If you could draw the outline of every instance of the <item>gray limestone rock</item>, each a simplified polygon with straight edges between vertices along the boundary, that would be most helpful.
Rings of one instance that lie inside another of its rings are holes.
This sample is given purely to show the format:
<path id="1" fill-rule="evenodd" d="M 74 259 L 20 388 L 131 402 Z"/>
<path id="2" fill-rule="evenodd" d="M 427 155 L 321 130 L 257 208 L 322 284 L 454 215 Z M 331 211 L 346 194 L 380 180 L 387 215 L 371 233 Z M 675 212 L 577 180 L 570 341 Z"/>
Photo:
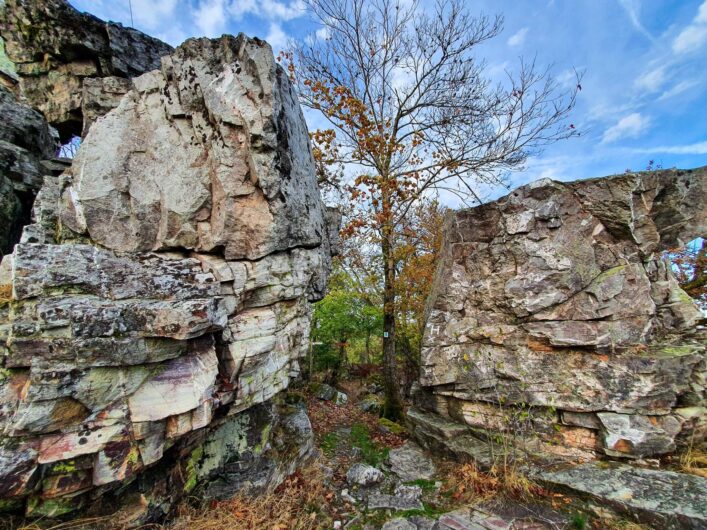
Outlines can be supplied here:
<path id="1" fill-rule="evenodd" d="M 338 405 L 342 405 L 346 404 L 348 400 L 348 396 L 344 393 L 337 390 L 332 386 L 322 383 L 318 383 L 311 385 L 315 396 L 324 401 L 334 401 Z"/>
<path id="2" fill-rule="evenodd" d="M 352 485 L 356 484 L 363 486 L 368 486 L 379 483 L 383 480 L 384 476 L 382 471 L 372 466 L 366 464 L 358 463 L 352 466 L 347 472 L 346 477 L 348 483 Z"/>
<path id="3" fill-rule="evenodd" d="M 69 228 L 110 249 L 118 251 L 148 251 L 184 248 L 204 253 L 222 252 L 226 260 L 259 259 L 275 252 L 328 245 L 325 212 L 317 189 L 313 160 L 306 127 L 294 90 L 283 71 L 275 62 L 268 44 L 243 37 L 226 36 L 217 40 L 191 39 L 163 59 L 162 70 L 151 72 L 135 80 L 136 89 L 128 93 L 118 106 L 90 129 L 70 171 L 72 181 L 62 192 L 59 216 Z M 108 138 L 112 148 L 104 148 Z"/>
<path id="4" fill-rule="evenodd" d="M 0 10 L 0 36 L 4 40 L 7 57 L 13 62 L 19 82 L 19 91 L 32 107 L 42 112 L 48 121 L 59 130 L 64 144 L 74 135 L 81 136 L 96 116 L 95 98 L 89 105 L 88 121 L 83 123 L 82 108 L 86 79 L 121 76 L 125 80 L 160 67 L 160 57 L 172 51 L 170 46 L 138 31 L 112 22 L 105 22 L 89 14 L 79 12 L 64 0 L 6 0 Z M 110 94 L 114 89 L 107 89 L 104 94 Z M 113 105 L 103 105 L 106 110 Z M 32 31 L 22 30 L 31 26 Z"/>
<path id="5" fill-rule="evenodd" d="M 432 461 L 416 443 L 412 442 L 407 442 L 402 446 L 391 450 L 389 454 L 389 463 L 392 472 L 405 482 L 414 481 L 420 479 L 430 479 L 436 474 L 436 467 Z"/>
<path id="6" fill-rule="evenodd" d="M 542 472 L 537 476 L 543 481 L 555 487 L 562 487 L 590 497 L 601 503 L 614 507 L 637 517 L 644 522 L 666 530 L 679 529 L 701 529 L 707 527 L 707 505 L 704 501 L 707 496 L 707 479 L 698 476 L 667 471 L 647 469 L 620 464 L 594 464 L 590 463 L 555 472 Z"/>
<path id="7" fill-rule="evenodd" d="M 379 493 L 371 493 L 368 497 L 367 506 L 369 510 L 376 509 L 387 509 L 396 511 L 419 510 L 424 508 L 424 507 L 420 499 L 408 496 L 400 495 L 394 495 Z"/>
<path id="8" fill-rule="evenodd" d="M 329 239 L 339 227 L 324 224 L 338 217 L 326 211 L 319 195 L 305 122 L 290 82 L 266 43 L 243 36 L 192 40 L 163 58 L 161 68 L 135 79 L 129 86 L 122 77 L 84 83 L 84 113 L 97 118 L 67 172 L 46 179 L 34 207 L 34 223 L 24 228 L 21 242 L 0 263 L 0 499 L 31 517 L 55 517 L 80 510 L 99 516 L 123 507 L 113 520 L 123 528 L 158 520 L 181 496 L 197 490 L 208 498 L 227 498 L 243 488 L 273 488 L 315 452 L 312 428 L 304 408 L 284 404 L 280 395 L 297 375 L 309 343 L 311 304 L 323 296 L 336 242 Z M 122 29 L 110 37 L 123 51 L 142 47 L 139 33 Z M 89 31 L 94 21 L 85 28 L 67 27 L 100 51 L 103 42 Z M 137 68 L 157 66 L 147 56 L 137 63 L 110 63 L 132 75 Z M 47 15 L 32 2 L 10 2 L 13 8 L 33 10 L 32 16 Z M 51 0 L 57 16 L 73 16 L 60 0 Z M 334 391 L 332 398 L 342 403 L 346 395 Z M 50 164 L 45 170 L 53 173 L 62 164 Z M 46 43 L 63 36 L 49 32 Z"/>
<path id="9" fill-rule="evenodd" d="M 0 85 L 0 120 L 3 124 L 0 130 L 0 254 L 8 254 L 20 239 L 22 227 L 29 223 L 33 201 L 42 184 L 45 171 L 42 165 L 42 160 L 54 157 L 57 141 L 42 115 L 25 104 L 19 102 L 13 94 Z"/>
<path id="10" fill-rule="evenodd" d="M 696 326 L 703 316 L 693 301 L 680 288 L 661 253 L 705 233 L 707 222 L 707 168 L 692 170 L 670 170 L 623 175 L 566 183 L 543 180 L 526 185 L 491 203 L 449 214 L 434 283 L 427 306 L 427 319 L 421 354 L 420 388 L 418 401 L 423 411 L 439 414 L 476 430 L 480 434 L 503 435 L 519 417 L 526 418 L 522 444 L 532 452 L 572 459 L 592 459 L 603 453 L 632 459 L 672 453 L 682 430 L 692 428 L 690 422 L 680 422 L 672 412 L 676 407 L 704 402 L 705 330 Z M 438 435 L 424 420 L 419 434 L 428 441 Z M 593 413 L 605 415 L 601 422 Z"/>

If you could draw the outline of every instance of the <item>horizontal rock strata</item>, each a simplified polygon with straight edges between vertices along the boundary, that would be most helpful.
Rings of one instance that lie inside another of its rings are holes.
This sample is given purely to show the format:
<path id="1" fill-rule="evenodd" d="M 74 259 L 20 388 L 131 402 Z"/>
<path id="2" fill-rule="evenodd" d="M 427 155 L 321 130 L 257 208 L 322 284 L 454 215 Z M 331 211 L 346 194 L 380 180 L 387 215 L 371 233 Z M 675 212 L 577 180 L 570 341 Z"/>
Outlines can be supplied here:
<path id="1" fill-rule="evenodd" d="M 535 453 L 587 460 L 600 455 L 630 458 L 654 457 L 674 451 L 682 436 L 700 443 L 705 433 L 705 340 L 698 323 L 703 316 L 691 299 L 680 289 L 662 253 L 707 232 L 707 168 L 690 171 L 669 170 L 565 183 L 543 180 L 527 185 L 492 203 L 449 215 L 436 284 L 430 298 L 422 351 L 418 412 L 409 417 L 422 438 L 450 445 L 426 414 L 435 413 L 464 427 L 466 433 L 495 441 L 503 433 Z"/>
<path id="2" fill-rule="evenodd" d="M 34 516 L 58 516 L 78 510 L 111 511 L 122 502 L 141 507 L 126 524 L 135 525 L 161 517 L 182 494 L 198 490 L 208 497 L 226 497 L 244 486 L 263 487 L 277 483 L 313 450 L 311 428 L 304 410 L 284 404 L 280 394 L 299 373 L 298 361 L 308 351 L 311 302 L 323 297 L 338 220 L 321 203 L 304 119 L 285 71 L 275 64 L 269 45 L 241 36 L 190 40 L 162 60 L 161 68 L 134 79 L 119 105 L 92 126 L 72 166 L 58 178 L 46 182 L 35 204 L 34 223 L 25 228 L 21 241 L 0 265 L 0 396 L 0 475 L 2 506 Z"/>

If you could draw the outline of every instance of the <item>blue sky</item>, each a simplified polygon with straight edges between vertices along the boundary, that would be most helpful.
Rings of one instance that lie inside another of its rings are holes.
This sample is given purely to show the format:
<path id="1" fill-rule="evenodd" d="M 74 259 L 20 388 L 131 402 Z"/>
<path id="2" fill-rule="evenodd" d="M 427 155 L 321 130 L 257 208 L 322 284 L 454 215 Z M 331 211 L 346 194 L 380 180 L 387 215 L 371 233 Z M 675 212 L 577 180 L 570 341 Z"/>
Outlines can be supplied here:
<path id="1" fill-rule="evenodd" d="M 690 168 L 707 165 L 707 0 L 479 0 L 469 2 L 470 11 L 505 15 L 505 28 L 503 34 L 484 45 L 479 52 L 488 60 L 491 78 L 517 66 L 519 57 L 536 58 L 540 65 L 550 65 L 560 82 L 573 83 L 573 68 L 585 72 L 577 107 L 571 120 L 583 135 L 551 146 L 540 155 L 530 159 L 525 170 L 512 175 L 512 184 L 519 185 L 541 177 L 568 180 L 600 176 L 645 168 L 650 160 L 664 167 Z M 284 46 L 288 38 L 301 38 L 317 30 L 302 7 L 301 0 L 132 0 L 135 27 L 177 46 L 186 37 L 241 32 L 267 39 L 276 50 Z M 129 0 L 70 0 L 74 7 L 130 26 Z M 316 118 L 308 116 L 310 127 L 316 127 Z"/>

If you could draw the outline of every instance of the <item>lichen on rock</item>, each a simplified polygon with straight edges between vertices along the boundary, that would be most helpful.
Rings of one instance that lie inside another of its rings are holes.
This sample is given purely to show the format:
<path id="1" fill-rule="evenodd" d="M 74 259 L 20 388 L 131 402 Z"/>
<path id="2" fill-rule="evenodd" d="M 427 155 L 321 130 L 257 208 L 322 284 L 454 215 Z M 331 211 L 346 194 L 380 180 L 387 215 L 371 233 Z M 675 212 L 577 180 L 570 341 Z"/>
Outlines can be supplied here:
<path id="1" fill-rule="evenodd" d="M 299 361 L 308 349 L 311 302 L 322 297 L 335 244 L 330 238 L 336 218 L 324 208 L 318 190 L 306 126 L 291 84 L 266 43 L 243 36 L 190 40 L 162 59 L 161 68 L 135 78 L 119 105 L 93 124 L 69 170 L 45 184 L 34 207 L 34 223 L 24 228 L 22 240 L 0 265 L 0 283 L 9 296 L 0 305 L 0 348 L 4 370 L 0 379 L 0 395 L 5 397 L 0 414 L 0 472 L 3 494 L 33 516 L 57 516 L 81 509 L 95 514 L 113 511 L 134 494 L 144 495 L 143 510 L 130 521 L 131 526 L 161 517 L 180 496 L 200 488 L 206 496 L 224 497 L 245 486 L 261 488 L 278 483 L 313 451 L 311 426 L 305 412 L 284 405 L 279 395 L 299 373 Z"/>
<path id="2" fill-rule="evenodd" d="M 535 454 L 572 459 L 591 459 L 604 455 L 625 458 L 646 458 L 673 452 L 682 433 L 695 432 L 704 437 L 704 416 L 687 421 L 675 411 L 686 404 L 704 403 L 705 341 L 697 324 L 703 317 L 698 307 L 679 287 L 662 253 L 707 233 L 707 168 L 688 171 L 672 170 L 623 175 L 566 183 L 543 180 L 524 186 L 497 201 L 449 214 L 435 283 L 428 304 L 428 317 L 422 346 L 420 384 L 416 402 L 421 412 L 436 413 L 467 428 L 466 432 L 491 441 L 500 436 L 510 437 Z M 426 444 L 450 445 L 444 436 L 431 427 L 426 415 L 411 413 L 412 428 Z M 455 446 L 448 453 L 460 453 Z"/>

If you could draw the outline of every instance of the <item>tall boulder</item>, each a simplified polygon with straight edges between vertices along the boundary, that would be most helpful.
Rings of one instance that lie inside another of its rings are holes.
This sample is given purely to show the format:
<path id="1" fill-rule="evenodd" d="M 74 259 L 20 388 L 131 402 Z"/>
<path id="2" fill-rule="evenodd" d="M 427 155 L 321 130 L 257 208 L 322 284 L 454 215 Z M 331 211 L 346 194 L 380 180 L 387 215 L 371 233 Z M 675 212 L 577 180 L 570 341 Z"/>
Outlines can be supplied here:
<path id="1" fill-rule="evenodd" d="M 133 502 L 127 526 L 161 517 L 181 495 L 198 491 L 206 497 L 226 497 L 245 485 L 265 487 L 276 483 L 313 450 L 311 427 L 302 409 L 282 402 L 281 393 L 296 375 L 309 344 L 311 302 L 323 296 L 337 222 L 319 196 L 305 121 L 286 73 L 275 62 L 269 44 L 242 36 L 217 39 L 191 39 L 162 59 L 161 68 L 135 78 L 120 105 L 92 126 L 69 170 L 43 187 L 35 204 L 35 223 L 25 228 L 22 241 L 0 266 L 0 350 L 2 354 L 0 428 L 0 497 L 32 516 L 56 516 L 86 507 L 91 514 L 114 510 L 116 505 Z"/>
<path id="2" fill-rule="evenodd" d="M 495 202 L 449 215 L 437 276 L 428 304 L 428 317 L 423 339 L 418 407 L 411 416 L 420 438 L 432 445 L 445 442 L 444 430 L 434 426 L 437 419 L 463 425 L 470 432 L 488 440 L 510 437 L 534 453 L 584 459 L 605 455 L 628 458 L 654 457 L 674 451 L 680 436 L 696 434 L 695 443 L 705 439 L 705 345 L 701 311 L 679 286 L 663 253 L 707 233 L 707 167 L 690 171 L 672 170 L 615 176 L 567 183 L 542 180 L 520 188 Z"/>

